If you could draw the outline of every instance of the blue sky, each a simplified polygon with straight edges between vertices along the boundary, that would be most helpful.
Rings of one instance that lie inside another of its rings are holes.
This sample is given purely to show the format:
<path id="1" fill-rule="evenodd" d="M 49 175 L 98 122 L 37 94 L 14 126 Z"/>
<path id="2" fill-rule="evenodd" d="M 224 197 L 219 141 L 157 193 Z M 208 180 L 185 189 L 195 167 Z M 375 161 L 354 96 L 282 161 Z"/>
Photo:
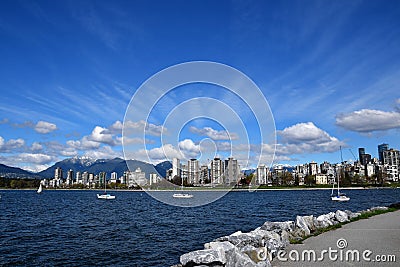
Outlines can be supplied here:
<path id="1" fill-rule="evenodd" d="M 208 61 L 219 62 L 240 70 L 256 83 L 269 103 L 277 129 L 277 149 L 274 163 L 293 164 L 328 161 L 336 162 L 340 159 L 339 146 L 343 146 L 344 159 L 353 159 L 349 149 L 357 156 L 357 147 L 365 147 L 367 152 L 377 157 L 377 145 L 384 142 L 400 150 L 399 134 L 400 124 L 400 33 L 400 3 L 396 1 L 318 1 L 50 1 L 0 1 L 0 163 L 32 170 L 41 170 L 66 157 L 87 156 L 98 158 L 122 157 L 121 132 L 125 112 L 133 95 L 144 82 L 159 71 L 176 64 L 192 61 Z M 222 147 L 229 141 L 238 146 L 234 138 L 226 139 L 223 125 L 210 121 L 196 120 L 184 125 L 175 143 L 155 141 L 148 142 L 146 148 L 155 161 L 162 159 L 158 152 L 166 153 L 167 158 L 175 155 L 178 146 L 189 157 L 197 157 L 200 143 Z M 188 96 L 183 93 L 173 96 L 175 102 L 164 101 L 158 108 L 164 112 L 170 111 Z M 220 87 L 211 96 L 225 101 L 228 106 L 239 107 Z M 201 92 L 196 96 L 206 96 L 208 85 L 191 85 L 188 92 Z M 162 124 L 146 123 L 146 128 L 155 131 L 145 138 L 156 138 Z M 258 132 L 253 122 L 244 126 L 248 133 Z M 125 126 L 144 128 L 140 121 L 129 121 Z M 132 152 L 135 158 L 145 160 L 148 153 Z M 258 137 L 250 137 L 249 145 L 258 145 Z M 229 134 L 241 136 L 236 128 L 228 129 Z M 270 146 L 266 150 L 266 161 L 270 160 Z M 251 158 L 250 163 L 254 165 L 257 161 Z M 138 140 L 131 138 L 131 145 Z M 256 100 L 250 106 L 258 105 Z M 224 152 L 215 153 L 225 156 Z"/>

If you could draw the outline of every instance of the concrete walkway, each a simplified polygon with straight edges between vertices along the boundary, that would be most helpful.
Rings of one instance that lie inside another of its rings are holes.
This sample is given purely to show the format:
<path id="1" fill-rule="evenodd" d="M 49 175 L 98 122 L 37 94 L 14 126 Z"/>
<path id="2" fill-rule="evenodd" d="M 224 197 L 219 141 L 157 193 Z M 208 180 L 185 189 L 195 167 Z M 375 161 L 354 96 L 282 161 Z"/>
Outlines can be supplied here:
<path id="1" fill-rule="evenodd" d="M 315 237 L 311 237 L 302 242 L 304 244 L 296 244 L 290 245 L 285 249 L 286 255 L 281 255 L 281 258 L 288 260 L 286 262 L 275 258 L 272 263 L 273 266 L 400 266 L 400 211 L 396 211 L 374 216 L 368 219 L 364 219 L 344 225 L 341 228 L 327 232 Z M 316 261 L 313 260 L 313 252 L 309 250 L 315 251 L 315 255 Z M 299 261 L 294 260 L 297 254 L 298 251 Z M 323 249 L 328 251 L 322 254 Z M 360 257 L 357 261 L 357 253 Z M 292 255 L 291 260 L 288 254 Z M 391 255 L 394 255 L 395 259 Z"/>

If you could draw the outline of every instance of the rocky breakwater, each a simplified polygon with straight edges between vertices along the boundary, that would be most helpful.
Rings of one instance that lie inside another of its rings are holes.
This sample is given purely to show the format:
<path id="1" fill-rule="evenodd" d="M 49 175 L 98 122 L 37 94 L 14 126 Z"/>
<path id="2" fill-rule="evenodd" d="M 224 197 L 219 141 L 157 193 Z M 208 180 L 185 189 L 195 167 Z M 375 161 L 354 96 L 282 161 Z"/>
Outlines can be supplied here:
<path id="1" fill-rule="evenodd" d="M 244 233 L 239 231 L 227 236 L 220 237 L 211 242 L 204 244 L 204 249 L 190 252 L 182 255 L 180 258 L 180 263 L 171 267 L 185 267 L 200 266 L 204 267 L 208 266 L 213 267 L 266 267 L 271 266 L 271 262 L 280 250 L 284 250 L 286 246 L 292 242 L 302 240 L 316 232 L 330 227 L 337 224 L 348 222 L 364 213 L 371 212 L 378 210 L 387 210 L 387 207 L 376 207 L 358 212 L 352 212 L 348 210 L 343 211 L 339 210 L 316 216 L 312 215 L 306 216 L 297 216 L 295 221 L 275 222 L 266 222 L 261 226 L 248 233 Z"/>

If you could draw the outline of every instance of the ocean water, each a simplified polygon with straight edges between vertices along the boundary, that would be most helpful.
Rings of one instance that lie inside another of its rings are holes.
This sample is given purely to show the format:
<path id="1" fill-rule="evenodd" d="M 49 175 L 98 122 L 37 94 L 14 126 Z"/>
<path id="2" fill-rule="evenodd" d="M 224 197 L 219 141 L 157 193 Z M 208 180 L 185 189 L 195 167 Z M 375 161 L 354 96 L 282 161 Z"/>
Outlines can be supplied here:
<path id="1" fill-rule="evenodd" d="M 239 192 L 230 192 L 222 198 L 208 205 L 192 208 L 187 208 L 167 205 L 154 199 L 143 192 L 112 192 L 117 198 L 113 201 L 96 200 L 96 191 L 66 191 L 46 190 L 41 196 L 32 190 L 6 190 L 0 191 L 2 197 L 0 201 L 0 266 L 170 266 L 179 262 L 179 256 L 184 253 L 203 248 L 203 244 L 221 236 L 228 235 L 236 231 L 249 231 L 261 225 L 266 221 L 275 221 L 294 220 L 296 215 L 317 215 L 338 209 L 355 211 L 379 205 L 388 205 L 395 202 L 400 202 L 400 189 L 376 189 L 372 190 L 344 190 L 351 199 L 348 203 L 337 203 L 330 201 L 330 190 L 306 190 Z M 204 197 L 205 192 L 194 192 L 194 198 Z"/>

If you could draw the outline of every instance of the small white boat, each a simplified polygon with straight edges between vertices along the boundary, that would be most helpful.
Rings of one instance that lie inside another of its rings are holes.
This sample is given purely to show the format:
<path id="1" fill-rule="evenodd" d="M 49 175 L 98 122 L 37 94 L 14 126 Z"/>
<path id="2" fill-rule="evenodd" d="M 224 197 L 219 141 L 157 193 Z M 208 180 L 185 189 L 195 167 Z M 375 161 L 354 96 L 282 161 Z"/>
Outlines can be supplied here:
<path id="1" fill-rule="evenodd" d="M 115 199 L 115 196 L 112 195 L 106 192 L 106 181 L 104 181 L 105 188 L 104 189 L 104 193 L 102 194 L 97 194 L 97 198 L 99 199 L 110 200 Z"/>
<path id="2" fill-rule="evenodd" d="M 42 193 L 43 189 L 41 182 L 40 185 L 37 191 L 38 194 Z"/>
<path id="3" fill-rule="evenodd" d="M 351 199 L 345 195 L 346 194 L 340 193 L 340 194 L 336 196 L 332 196 L 331 199 L 332 201 L 336 201 L 343 202 L 348 201 Z"/>
<path id="4" fill-rule="evenodd" d="M 176 198 L 192 198 L 193 196 L 192 194 L 182 193 L 177 193 L 173 194 L 173 197 Z"/>
<path id="5" fill-rule="evenodd" d="M 97 198 L 99 199 L 103 199 L 108 200 L 115 199 L 115 196 L 111 195 L 107 193 L 103 194 L 97 194 Z"/>

